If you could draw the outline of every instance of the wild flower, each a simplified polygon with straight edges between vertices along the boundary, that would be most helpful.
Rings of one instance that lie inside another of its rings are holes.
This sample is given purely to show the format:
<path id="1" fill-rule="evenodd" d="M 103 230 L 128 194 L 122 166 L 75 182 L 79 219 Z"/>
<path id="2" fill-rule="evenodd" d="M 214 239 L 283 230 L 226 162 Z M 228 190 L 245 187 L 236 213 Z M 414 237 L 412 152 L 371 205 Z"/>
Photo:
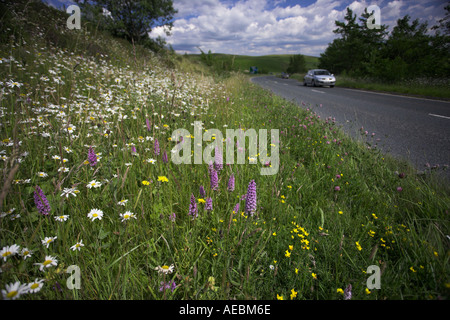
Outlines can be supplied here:
<path id="1" fill-rule="evenodd" d="M 93 188 L 97 188 L 101 187 L 102 184 L 100 184 L 102 183 L 95 180 L 93 180 L 87 184 L 86 187 L 90 189 Z"/>
<path id="2" fill-rule="evenodd" d="M 124 206 L 125 206 L 128 201 L 127 199 L 124 199 L 120 200 L 117 204 L 117 205 Z"/>
<path id="3" fill-rule="evenodd" d="M 18 280 L 17 282 L 8 284 L 6 284 L 5 289 L 2 289 L 2 294 L 4 299 L 7 300 L 14 300 L 18 298 L 23 294 L 27 293 L 28 289 L 26 284 L 21 284 Z"/>
<path id="4" fill-rule="evenodd" d="M 34 201 L 37 208 L 40 214 L 44 215 L 48 215 L 49 214 L 51 209 L 48 201 L 42 190 L 39 186 L 35 186 L 34 197 Z"/>
<path id="5" fill-rule="evenodd" d="M 20 248 L 18 245 L 14 244 L 11 246 L 9 246 L 3 247 L 1 251 L 0 250 L 0 255 L 3 259 L 3 261 L 6 261 L 9 257 L 13 256 L 18 253 Z"/>
<path id="6" fill-rule="evenodd" d="M 215 155 L 214 166 L 216 171 L 219 172 L 223 169 L 223 158 L 221 153 L 218 147 L 217 149 L 216 147 L 215 151 Z"/>
<path id="7" fill-rule="evenodd" d="M 55 220 L 61 222 L 67 221 L 67 220 L 69 217 L 69 215 L 62 215 L 58 216 L 55 216 Z"/>
<path id="8" fill-rule="evenodd" d="M 200 197 L 203 198 L 206 196 L 206 193 L 204 188 L 203 185 L 200 185 L 199 189 Z"/>
<path id="9" fill-rule="evenodd" d="M 92 209 L 87 215 L 91 220 L 92 221 L 97 220 L 95 219 L 101 220 L 103 216 L 103 211 L 98 209 Z"/>
<path id="10" fill-rule="evenodd" d="M 11 88 L 17 87 L 20 88 L 23 84 L 13 80 L 8 80 L 10 81 L 6 82 L 6 85 Z"/>
<path id="11" fill-rule="evenodd" d="M 165 176 L 158 176 L 158 177 L 157 181 L 164 182 L 169 182 L 168 178 Z"/>
<path id="12" fill-rule="evenodd" d="M 160 153 L 160 149 L 159 142 L 157 138 L 155 138 L 154 141 L 154 153 L 157 157 Z"/>
<path id="13" fill-rule="evenodd" d="M 189 210 L 189 215 L 193 217 L 191 218 L 194 219 L 198 217 L 198 210 L 196 200 L 194 195 L 192 193 L 191 196 Z"/>
<path id="14" fill-rule="evenodd" d="M 296 292 L 293 288 L 291 291 L 290 298 L 291 300 L 297 296 L 298 292 Z"/>
<path id="15" fill-rule="evenodd" d="M 76 244 L 69 248 L 74 251 L 76 250 L 80 251 L 81 247 L 85 246 L 84 245 L 82 242 L 82 240 L 80 240 L 80 241 L 76 243 Z"/>
<path id="16" fill-rule="evenodd" d="M 163 158 L 162 156 L 163 163 L 168 163 L 168 156 L 166 151 L 163 152 Z"/>
<path id="17" fill-rule="evenodd" d="M 49 245 L 57 239 L 57 236 L 53 237 L 45 237 L 45 238 L 41 240 L 42 244 L 47 248 L 49 247 Z"/>
<path id="18" fill-rule="evenodd" d="M 206 199 L 205 210 L 207 211 L 211 211 L 213 210 L 212 199 L 213 198 L 209 197 Z"/>
<path id="19" fill-rule="evenodd" d="M 44 268 L 49 268 L 53 266 L 57 266 L 58 261 L 55 257 L 51 256 L 46 256 L 44 262 L 42 263 L 33 263 L 41 268 L 38 269 L 43 272 Z"/>
<path id="20" fill-rule="evenodd" d="M 172 273 L 174 269 L 174 265 L 173 264 L 169 266 L 165 265 L 161 266 L 158 266 L 154 269 L 156 270 L 161 274 L 170 274 Z"/>
<path id="21" fill-rule="evenodd" d="M 234 206 L 233 211 L 233 213 L 238 213 L 240 208 L 240 203 L 238 203 Z"/>
<path id="22" fill-rule="evenodd" d="M 253 180 L 251 180 L 248 186 L 247 193 L 247 195 L 245 205 L 245 212 L 252 215 L 252 217 L 255 211 L 256 211 L 257 205 L 256 183 L 254 180 Z"/>
<path id="23" fill-rule="evenodd" d="M 124 212 L 126 213 L 120 214 L 121 219 L 123 219 L 120 221 L 124 222 L 130 220 L 132 218 L 137 219 L 135 214 L 129 211 Z"/>
<path id="24" fill-rule="evenodd" d="M 234 191 L 235 187 L 235 179 L 234 174 L 231 174 L 231 175 L 228 182 L 227 189 L 227 190 L 231 192 Z"/>
<path id="25" fill-rule="evenodd" d="M 210 180 L 210 186 L 211 190 L 217 190 L 218 188 L 218 176 L 217 172 L 213 167 L 212 165 L 209 166 Z"/>
<path id="26" fill-rule="evenodd" d="M 352 297 L 352 286 L 353 285 L 349 284 L 344 291 L 344 300 L 350 300 Z"/>
<path id="27" fill-rule="evenodd" d="M 44 279 L 38 279 L 36 278 L 33 282 L 26 284 L 27 288 L 26 288 L 28 293 L 36 293 L 40 291 L 42 289 L 43 285 Z"/>
<path id="28" fill-rule="evenodd" d="M 150 122 L 148 118 L 146 118 L 146 123 L 147 131 L 151 131 L 151 127 Z"/>
<path id="29" fill-rule="evenodd" d="M 95 152 L 91 146 L 89 147 L 88 156 L 88 160 L 91 167 L 95 166 L 97 163 L 97 156 Z"/>
<path id="30" fill-rule="evenodd" d="M 160 292 L 170 289 L 172 292 L 173 293 L 177 286 L 174 280 L 167 283 L 166 283 L 163 281 L 160 282 L 161 287 L 159 289 Z"/>
<path id="31" fill-rule="evenodd" d="M 20 254 L 23 258 L 25 260 L 30 257 L 31 257 L 32 253 L 32 251 L 25 247 L 21 250 Z"/>

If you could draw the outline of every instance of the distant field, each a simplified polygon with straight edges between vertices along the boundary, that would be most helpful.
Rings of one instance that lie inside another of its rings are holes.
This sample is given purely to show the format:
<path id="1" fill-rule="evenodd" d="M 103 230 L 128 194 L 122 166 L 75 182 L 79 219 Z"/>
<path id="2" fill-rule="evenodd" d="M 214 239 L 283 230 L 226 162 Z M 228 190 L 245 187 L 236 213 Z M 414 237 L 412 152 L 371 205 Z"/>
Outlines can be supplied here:
<path id="1" fill-rule="evenodd" d="M 250 69 L 250 67 L 254 66 L 258 67 L 259 74 L 260 73 L 266 74 L 271 73 L 280 73 L 286 71 L 289 64 L 289 59 L 292 55 L 287 54 L 285 55 L 276 55 L 254 56 L 238 55 L 234 55 L 222 54 L 218 53 L 213 55 L 214 58 L 220 60 L 231 60 L 233 65 L 233 69 L 238 71 L 238 70 L 243 72 Z M 319 59 L 318 57 L 308 56 L 305 55 L 305 57 L 307 68 L 313 68 L 317 67 Z M 188 58 L 193 61 L 200 61 L 202 55 L 198 54 L 194 54 L 192 55 L 188 55 Z"/>

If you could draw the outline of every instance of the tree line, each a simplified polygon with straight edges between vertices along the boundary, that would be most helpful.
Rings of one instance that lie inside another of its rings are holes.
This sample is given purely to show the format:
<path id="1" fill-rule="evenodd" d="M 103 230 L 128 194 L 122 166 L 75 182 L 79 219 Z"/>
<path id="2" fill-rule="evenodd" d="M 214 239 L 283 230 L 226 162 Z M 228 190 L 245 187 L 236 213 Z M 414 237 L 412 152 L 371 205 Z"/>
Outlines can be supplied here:
<path id="1" fill-rule="evenodd" d="M 165 38 L 159 37 L 155 39 L 149 37 L 149 33 L 156 27 L 163 26 L 166 34 L 169 35 L 173 26 L 173 20 L 174 16 L 177 12 L 173 6 L 173 0 L 97 0 L 93 1 L 83 0 L 73 0 L 81 7 L 84 18 L 90 21 L 99 28 L 106 30 L 114 36 L 126 39 L 132 43 L 142 45 L 156 52 L 158 52 L 166 46 Z"/>
<path id="2" fill-rule="evenodd" d="M 335 21 L 336 28 L 333 32 L 341 36 L 331 42 L 325 51 L 320 55 L 319 68 L 327 69 L 334 73 L 360 77 L 368 77 L 393 82 L 408 78 L 430 77 L 445 78 L 450 75 L 450 4 L 445 7 L 446 13 L 445 17 L 429 30 L 427 22 L 422 23 L 417 19 L 411 21 L 411 17 L 407 15 L 397 20 L 397 24 L 389 34 L 387 25 L 381 25 L 377 28 L 370 29 L 367 22 L 371 15 L 366 9 L 358 19 L 351 9 L 347 8 L 344 22 Z M 429 33 L 431 29 L 435 34 Z"/>

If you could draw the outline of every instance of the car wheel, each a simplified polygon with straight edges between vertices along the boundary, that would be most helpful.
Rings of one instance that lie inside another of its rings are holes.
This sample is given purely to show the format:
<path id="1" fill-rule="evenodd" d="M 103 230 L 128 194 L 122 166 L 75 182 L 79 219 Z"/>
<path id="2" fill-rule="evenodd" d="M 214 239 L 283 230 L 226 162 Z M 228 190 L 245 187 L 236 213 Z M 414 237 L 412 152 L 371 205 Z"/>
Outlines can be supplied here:
<path id="1" fill-rule="evenodd" d="M 303 86 L 307 86 L 307 84 L 305 80 L 304 79 Z"/>
<path id="2" fill-rule="evenodd" d="M 330 88 L 333 88 L 334 86 L 335 85 L 330 85 Z"/>
<path id="3" fill-rule="evenodd" d="M 313 87 L 317 87 L 316 86 L 314 79 L 311 84 Z"/>

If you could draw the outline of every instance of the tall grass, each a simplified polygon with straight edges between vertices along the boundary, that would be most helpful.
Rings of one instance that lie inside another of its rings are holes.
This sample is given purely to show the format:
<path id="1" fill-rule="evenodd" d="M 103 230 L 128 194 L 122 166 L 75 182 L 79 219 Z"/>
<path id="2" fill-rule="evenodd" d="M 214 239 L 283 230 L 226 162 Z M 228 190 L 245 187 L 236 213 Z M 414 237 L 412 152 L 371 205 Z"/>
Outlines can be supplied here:
<path id="1" fill-rule="evenodd" d="M 55 41 L 45 36 L 53 25 L 65 25 L 64 17 L 53 11 L 54 19 L 34 31 L 43 35 L 20 31 L 24 24 L 39 20 L 19 2 L 6 8 L 9 15 L 23 17 L 10 24 L 10 41 L 2 42 L 0 67 L 2 122 L 1 131 L 2 181 L 2 214 L 0 219 L 2 258 L 0 281 L 3 298 L 42 299 L 344 299 L 343 291 L 351 284 L 353 299 L 447 299 L 449 290 L 448 265 L 448 211 L 450 203 L 448 188 L 430 183 L 433 177 L 416 175 L 414 169 L 345 136 L 332 119 L 322 119 L 314 113 L 315 106 L 305 104 L 301 108 L 254 86 L 240 73 L 220 80 L 180 58 L 171 62 L 178 67 L 170 69 L 152 54 L 85 27 L 81 30 L 58 29 L 57 37 L 79 38 L 78 43 Z M 210 168 L 207 163 L 174 165 L 170 152 L 177 142 L 172 140 L 172 131 L 183 128 L 194 134 L 193 121 L 203 122 L 203 131 L 233 129 L 280 129 L 280 168 L 276 175 L 260 176 L 261 163 L 251 164 L 247 146 L 234 152 L 246 152 L 247 163 L 218 166 L 218 188 L 210 188 Z M 368 289 L 366 269 L 375 264 L 381 269 L 381 289 Z M 255 213 L 245 212 L 247 189 L 251 180 L 256 182 L 257 206 Z M 80 267 L 80 289 L 68 289 L 66 268 L 73 265 Z M 42 279 L 43 286 L 34 293 L 11 292 L 10 283 L 31 284 Z M 41 215 L 34 194 L 38 185 L 50 204 L 50 215 Z M 91 220 L 88 216 L 94 208 L 103 211 L 102 219 Z M 103 53 L 82 51 L 90 44 L 102 48 Z M 235 176 L 235 189 L 227 189 L 231 175 Z M 199 216 L 189 215 L 193 199 Z M 41 243 L 45 237 L 57 237 L 52 243 Z M 41 268 L 35 264 L 58 260 Z M 213 209 L 205 208 L 210 197 Z M 96 156 L 88 156 L 91 147 Z"/>

